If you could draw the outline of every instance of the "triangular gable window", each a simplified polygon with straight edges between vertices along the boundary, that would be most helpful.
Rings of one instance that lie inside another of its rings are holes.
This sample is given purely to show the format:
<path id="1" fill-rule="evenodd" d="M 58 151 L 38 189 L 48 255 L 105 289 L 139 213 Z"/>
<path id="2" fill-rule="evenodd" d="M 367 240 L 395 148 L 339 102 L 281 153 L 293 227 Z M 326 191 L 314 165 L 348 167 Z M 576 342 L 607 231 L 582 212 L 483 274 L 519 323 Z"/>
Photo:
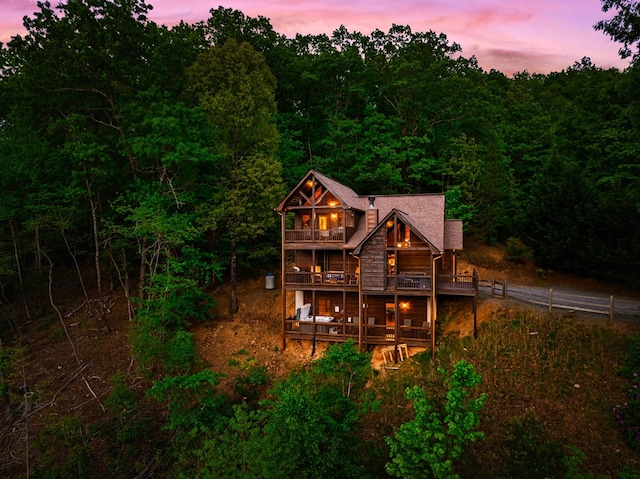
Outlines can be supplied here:
<path id="1" fill-rule="evenodd" d="M 319 182 L 312 177 L 303 183 L 297 193 L 299 206 L 322 206 L 335 207 L 341 205 L 340 201 Z"/>
<path id="2" fill-rule="evenodd" d="M 404 221 L 398 216 L 396 215 L 388 218 L 385 225 L 386 229 L 387 246 L 389 247 L 394 246 L 398 248 L 418 247 L 425 246 L 425 244 L 419 236 L 411 231 L 411 226 Z"/>

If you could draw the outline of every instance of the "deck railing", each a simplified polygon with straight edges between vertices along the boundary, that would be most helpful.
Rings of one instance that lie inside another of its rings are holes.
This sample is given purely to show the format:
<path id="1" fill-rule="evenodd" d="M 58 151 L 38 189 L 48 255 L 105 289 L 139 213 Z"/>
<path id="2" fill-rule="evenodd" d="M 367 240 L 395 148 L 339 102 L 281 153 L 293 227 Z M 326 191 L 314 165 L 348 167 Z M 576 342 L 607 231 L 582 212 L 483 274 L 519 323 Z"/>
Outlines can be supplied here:
<path id="1" fill-rule="evenodd" d="M 345 273 L 341 271 L 309 272 L 303 271 L 297 272 L 285 272 L 285 283 L 288 285 L 338 285 L 357 286 L 359 282 L 359 275 L 356 273 Z"/>
<path id="2" fill-rule="evenodd" d="M 469 275 L 438 275 L 437 280 L 437 287 L 438 291 L 465 292 L 472 292 L 478 290 L 478 277 L 477 273 Z"/>
<path id="3" fill-rule="evenodd" d="M 318 337 L 328 341 L 343 341 L 349 338 L 357 338 L 359 334 L 359 324 L 355 322 L 347 322 L 343 320 L 335 320 L 330 322 L 320 321 L 304 321 L 289 317 L 285 322 L 285 333 L 289 336 L 301 339 L 310 339 Z M 374 322 L 367 322 L 363 327 L 362 333 L 365 342 L 372 341 L 377 344 L 382 344 L 396 340 L 395 325 L 383 324 L 378 324 Z M 400 326 L 397 340 L 414 344 L 421 344 L 430 339 L 431 335 L 430 328 L 424 324 L 420 326 Z"/>
<path id="4" fill-rule="evenodd" d="M 311 242 L 318 242 L 322 243 L 327 242 L 344 242 L 345 237 L 344 228 L 336 228 L 338 229 L 322 230 L 300 229 L 289 229 L 285 230 L 285 243 Z"/>
<path id="5" fill-rule="evenodd" d="M 431 276 L 428 276 L 424 273 L 417 272 L 415 273 L 400 273 L 396 276 L 387 276 L 387 288 L 393 289 L 393 288 L 401 290 L 420 290 L 429 291 L 431 288 Z"/>

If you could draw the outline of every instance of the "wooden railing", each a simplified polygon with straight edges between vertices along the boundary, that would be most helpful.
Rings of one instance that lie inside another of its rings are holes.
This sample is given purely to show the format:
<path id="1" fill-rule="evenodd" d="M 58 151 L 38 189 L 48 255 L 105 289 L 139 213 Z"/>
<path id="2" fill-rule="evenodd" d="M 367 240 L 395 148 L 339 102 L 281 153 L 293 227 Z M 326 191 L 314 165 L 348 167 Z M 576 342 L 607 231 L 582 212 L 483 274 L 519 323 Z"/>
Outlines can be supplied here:
<path id="1" fill-rule="evenodd" d="M 469 275 L 438 275 L 437 280 L 437 288 L 439 292 L 449 292 L 468 293 L 477 292 L 478 288 L 478 277 L 477 273 Z"/>
<path id="2" fill-rule="evenodd" d="M 359 275 L 356 273 L 345 273 L 341 271 L 309 272 L 302 272 L 285 272 L 285 283 L 288 285 L 338 285 L 357 286 L 359 282 Z"/>
<path id="3" fill-rule="evenodd" d="M 285 230 L 285 243 L 308 242 L 344 242 L 345 237 L 344 228 L 336 228 L 338 229 L 322 230 L 300 229 L 289 229 Z"/>
<path id="4" fill-rule="evenodd" d="M 336 320 L 329 322 L 323 322 L 303 321 L 290 318 L 285 321 L 285 334 L 300 338 L 321 337 L 325 340 L 341 341 L 350 338 L 357 338 L 359 334 L 359 324 L 355 322 L 347 322 L 343 320 Z M 384 342 L 396 339 L 395 325 L 368 323 L 363 326 L 362 334 L 365 341 L 370 340 L 377 342 Z M 421 326 L 399 326 L 398 340 L 419 344 L 430 339 L 431 335 L 430 328 L 423 325 Z"/>
<path id="5" fill-rule="evenodd" d="M 429 291 L 431 288 L 431 276 L 429 276 L 424 273 L 417 272 L 415 273 L 400 273 L 396 276 L 387 276 L 387 287 L 392 288 L 408 290 L 422 290 Z"/>

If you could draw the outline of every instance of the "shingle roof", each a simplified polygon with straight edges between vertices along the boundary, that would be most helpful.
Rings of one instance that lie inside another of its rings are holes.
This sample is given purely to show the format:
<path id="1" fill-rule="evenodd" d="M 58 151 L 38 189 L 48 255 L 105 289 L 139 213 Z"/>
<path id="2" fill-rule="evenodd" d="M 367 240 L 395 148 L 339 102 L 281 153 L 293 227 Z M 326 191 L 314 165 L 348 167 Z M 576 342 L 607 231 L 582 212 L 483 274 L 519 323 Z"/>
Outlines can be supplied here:
<path id="1" fill-rule="evenodd" d="M 332 194 L 338 198 L 345 207 L 359 209 L 366 209 L 368 203 L 366 198 L 361 197 L 350 188 L 334 180 L 315 170 L 312 170 L 308 173 L 312 173 L 320 183 L 322 183 Z"/>
<path id="2" fill-rule="evenodd" d="M 378 222 L 382 221 L 394 210 L 401 212 L 411 224 L 413 228 L 431 244 L 441 252 L 447 249 L 462 249 L 462 220 L 445 220 L 445 199 L 443 194 L 378 195 L 363 196 L 356 193 L 350 188 L 338 182 L 315 170 L 310 170 L 300 182 L 277 208 L 279 212 L 284 209 L 288 200 L 307 179 L 312 175 L 339 199 L 344 207 L 364 211 L 369 208 L 369 197 L 374 197 L 374 206 L 378 211 Z M 360 221 L 358 228 L 344 248 L 353 249 L 361 243 L 369 233 L 366 229 L 366 221 Z"/>
<path id="3" fill-rule="evenodd" d="M 393 209 L 403 212 L 406 217 L 427 241 L 440 251 L 444 251 L 444 196 L 440 194 L 417 194 L 415 195 L 387 195 L 375 196 L 374 205 L 378 210 L 378 217 L 381 222 Z M 366 225 L 361 222 L 360 226 L 347 245 L 348 248 L 354 248 L 367 236 Z M 360 197 L 368 205 L 368 197 Z"/>
<path id="4" fill-rule="evenodd" d="M 275 211 L 283 211 L 289 200 L 298 190 L 312 175 L 340 201 L 345 208 L 361 209 L 365 209 L 367 204 L 366 198 L 364 199 L 360 197 L 350 188 L 334 180 L 315 170 L 310 170 L 302 179 L 291 191 L 277 207 Z"/>

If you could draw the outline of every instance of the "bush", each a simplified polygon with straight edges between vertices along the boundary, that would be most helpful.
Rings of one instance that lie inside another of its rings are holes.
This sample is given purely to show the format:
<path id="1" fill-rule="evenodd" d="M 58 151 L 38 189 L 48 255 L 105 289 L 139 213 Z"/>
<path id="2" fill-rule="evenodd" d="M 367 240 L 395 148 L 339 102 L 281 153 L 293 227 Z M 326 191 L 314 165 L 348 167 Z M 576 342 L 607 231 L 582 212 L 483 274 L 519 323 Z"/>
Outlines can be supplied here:
<path id="1" fill-rule="evenodd" d="M 504 476 L 523 479 L 542 479 L 554 477 L 562 477 L 565 471 L 563 445 L 555 441 L 549 441 L 548 433 L 532 413 L 523 418 L 516 421 L 510 428 L 510 437 L 505 443 L 507 454 L 505 459 Z"/>
<path id="2" fill-rule="evenodd" d="M 627 399 L 623 404 L 614 406 L 613 409 L 615 419 L 622 431 L 626 442 L 635 452 L 640 452 L 640 378 L 637 373 L 633 373 L 632 379 L 627 394 Z"/>
<path id="3" fill-rule="evenodd" d="M 519 239 L 514 237 L 511 237 L 507 239 L 505 255 L 506 260 L 521 264 L 524 263 L 528 255 L 528 251 L 526 247 Z"/>
<path id="4" fill-rule="evenodd" d="M 386 470 L 391 475 L 405 479 L 432 477 L 442 479 L 455 479 L 459 477 L 453 470 L 455 462 L 461 458 L 468 443 L 484 438 L 484 433 L 475 430 L 480 420 L 479 412 L 488 398 L 484 393 L 476 399 L 469 399 L 469 390 L 477 386 L 481 380 L 480 375 L 475 373 L 474 366 L 462 360 L 454 365 L 454 371 L 446 380 L 449 389 L 447 393 L 444 411 L 438 411 L 430 404 L 424 391 L 419 387 L 407 388 L 407 398 L 414 401 L 415 419 L 402 425 L 393 438 L 387 438 L 391 460 L 386 466 Z M 444 370 L 440 370 L 441 374 L 446 374 Z"/>
<path id="5" fill-rule="evenodd" d="M 90 460 L 88 448 L 92 435 L 86 426 L 86 422 L 78 415 L 71 415 L 61 418 L 58 422 L 46 426 L 37 437 L 34 443 L 34 447 L 39 453 L 35 467 L 30 477 L 46 479 L 88 478 L 92 476 L 90 465 Z"/>

